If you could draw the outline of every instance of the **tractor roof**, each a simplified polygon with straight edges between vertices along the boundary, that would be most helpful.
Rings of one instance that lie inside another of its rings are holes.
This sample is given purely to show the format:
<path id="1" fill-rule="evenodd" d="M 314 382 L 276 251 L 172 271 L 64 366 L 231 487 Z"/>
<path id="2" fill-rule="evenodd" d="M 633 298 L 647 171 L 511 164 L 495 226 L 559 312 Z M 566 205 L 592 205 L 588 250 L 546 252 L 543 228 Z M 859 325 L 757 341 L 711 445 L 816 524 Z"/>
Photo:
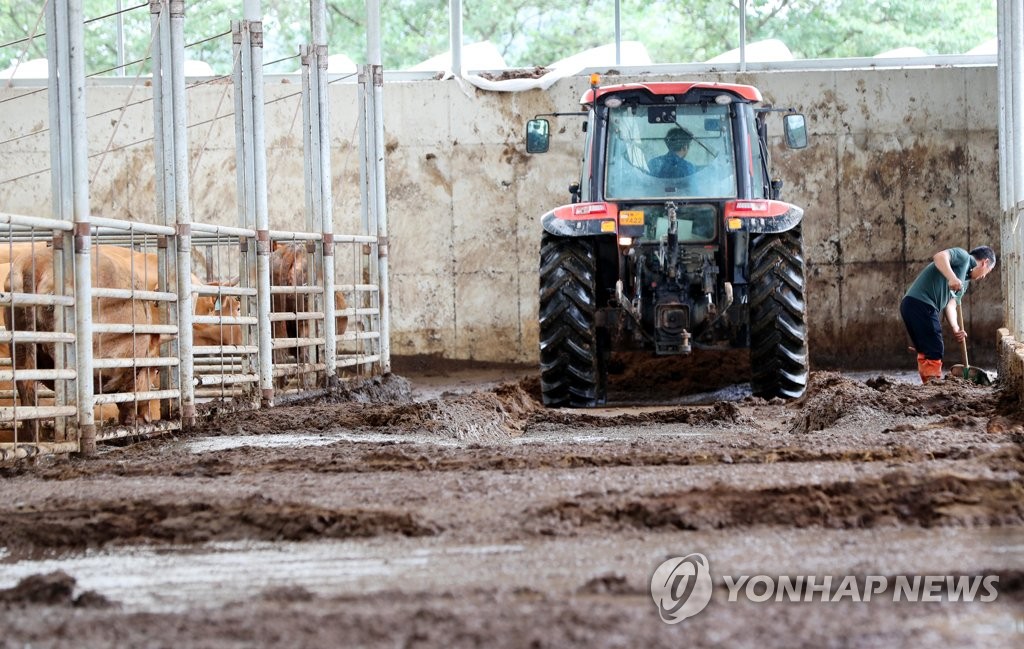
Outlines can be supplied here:
<path id="1" fill-rule="evenodd" d="M 712 82 L 649 82 L 601 86 L 596 89 L 588 89 L 581 98 L 580 103 L 586 105 L 591 104 L 596 99 L 604 95 L 633 90 L 644 90 L 654 95 L 674 95 L 681 96 L 695 88 L 718 90 L 733 93 L 748 101 L 757 102 L 762 101 L 762 96 L 757 88 L 747 85 Z"/>

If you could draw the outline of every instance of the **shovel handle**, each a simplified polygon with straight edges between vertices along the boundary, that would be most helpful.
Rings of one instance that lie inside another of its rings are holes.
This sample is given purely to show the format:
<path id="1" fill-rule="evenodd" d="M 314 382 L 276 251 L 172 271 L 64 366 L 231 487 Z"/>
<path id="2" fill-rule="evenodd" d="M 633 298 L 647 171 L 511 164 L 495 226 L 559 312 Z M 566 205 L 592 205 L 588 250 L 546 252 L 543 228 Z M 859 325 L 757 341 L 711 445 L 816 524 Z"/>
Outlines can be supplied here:
<path id="1" fill-rule="evenodd" d="M 966 375 L 969 367 L 966 337 L 960 341 L 965 376 Z M 964 322 L 961 302 L 957 301 L 956 304 L 956 308 L 959 330 L 964 331 Z"/>

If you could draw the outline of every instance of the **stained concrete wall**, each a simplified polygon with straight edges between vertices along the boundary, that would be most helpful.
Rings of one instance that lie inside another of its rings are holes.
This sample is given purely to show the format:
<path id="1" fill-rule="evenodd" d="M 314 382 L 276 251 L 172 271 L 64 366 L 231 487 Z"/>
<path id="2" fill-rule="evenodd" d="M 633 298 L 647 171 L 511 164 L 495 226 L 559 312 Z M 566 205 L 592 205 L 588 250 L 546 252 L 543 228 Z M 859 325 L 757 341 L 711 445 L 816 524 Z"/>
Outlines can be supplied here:
<path id="1" fill-rule="evenodd" d="M 806 208 L 804 224 L 812 362 L 817 367 L 914 367 L 897 309 L 903 291 L 936 250 L 999 243 L 996 68 L 992 67 L 950 68 L 686 75 L 690 78 L 754 84 L 773 105 L 797 108 L 808 116 L 812 146 L 798 153 L 779 148 L 779 120 L 773 121 L 773 154 L 778 176 L 785 179 L 784 198 Z M 547 91 L 496 93 L 480 91 L 451 80 L 386 83 L 384 91 L 391 246 L 392 350 L 394 354 L 437 354 L 452 358 L 534 363 L 537 356 L 537 266 L 541 213 L 568 200 L 567 185 L 578 176 L 581 119 L 558 118 L 551 153 L 534 157 L 524 154 L 524 122 L 535 114 L 575 110 L 588 81 L 584 77 L 564 79 Z M 101 86 L 88 88 L 91 165 L 96 176 L 91 188 L 93 213 L 151 221 L 154 214 L 150 103 L 129 107 L 113 138 L 114 150 L 100 157 L 110 140 L 117 107 L 148 97 L 148 90 Z M 231 86 L 209 84 L 190 89 L 193 219 L 217 223 L 237 223 Z M 302 137 L 296 83 L 272 83 L 266 88 L 269 198 L 272 229 L 303 229 Z M 356 92 L 353 85 L 330 85 L 336 232 L 355 232 L 359 222 Z M 0 180 L 29 175 L 15 182 L 0 182 L 0 211 L 49 215 L 49 175 L 29 173 L 49 167 L 46 134 L 5 142 L 0 149 Z M 972 338 L 972 363 L 995 363 L 995 331 L 1004 323 L 999 282 L 993 277 L 969 290 L 965 313 Z M 0 142 L 45 127 L 45 93 L 0 103 Z M 957 347 L 947 341 L 947 360 L 955 362 Z M 628 77 L 605 77 L 606 84 L 636 80 Z M 4 89 L 0 101 L 26 91 Z"/>

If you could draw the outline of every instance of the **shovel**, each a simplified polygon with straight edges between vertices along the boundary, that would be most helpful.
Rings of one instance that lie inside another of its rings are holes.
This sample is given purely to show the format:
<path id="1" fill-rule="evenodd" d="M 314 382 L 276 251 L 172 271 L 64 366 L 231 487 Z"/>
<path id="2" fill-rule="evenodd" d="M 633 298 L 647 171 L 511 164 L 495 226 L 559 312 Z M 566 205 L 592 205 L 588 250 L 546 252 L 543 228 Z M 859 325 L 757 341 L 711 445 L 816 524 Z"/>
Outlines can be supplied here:
<path id="1" fill-rule="evenodd" d="M 956 364 L 951 367 L 949 375 L 959 377 L 980 385 L 988 386 L 993 384 L 993 378 L 990 373 L 980 368 L 970 366 L 968 360 L 968 355 L 966 338 L 960 341 L 963 360 L 963 364 Z M 961 303 L 957 302 L 956 306 L 957 312 L 958 324 L 961 331 L 963 330 L 963 316 Z"/>

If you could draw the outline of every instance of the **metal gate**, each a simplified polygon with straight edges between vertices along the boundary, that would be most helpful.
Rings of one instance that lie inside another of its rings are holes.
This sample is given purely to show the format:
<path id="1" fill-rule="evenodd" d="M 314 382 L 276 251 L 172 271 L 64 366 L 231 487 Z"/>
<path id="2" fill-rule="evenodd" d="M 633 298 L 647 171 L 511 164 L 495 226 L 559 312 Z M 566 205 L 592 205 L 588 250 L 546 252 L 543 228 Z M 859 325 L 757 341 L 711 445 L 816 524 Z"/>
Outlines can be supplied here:
<path id="1" fill-rule="evenodd" d="M 60 0 L 46 4 L 46 29 L 50 58 L 50 125 L 9 141 L 50 133 L 50 170 L 52 181 L 52 218 L 0 213 L 0 460 L 64 452 L 93 453 L 97 441 L 162 433 L 191 427 L 215 401 L 217 409 L 265 407 L 324 393 L 348 376 L 388 372 L 387 257 L 383 174 L 380 66 L 364 67 L 360 80 L 361 199 L 364 206 L 359 233 L 335 233 L 330 169 L 327 60 L 323 1 L 313 3 L 311 15 L 315 44 L 301 47 L 303 89 L 293 100 L 302 103 L 307 216 L 304 230 L 271 230 L 266 209 L 267 178 L 262 116 L 262 24 L 256 15 L 232 23 L 229 36 L 235 53 L 234 88 L 239 210 L 237 227 L 194 222 L 189 211 L 188 91 L 184 76 L 184 1 L 151 0 L 153 137 L 151 145 L 156 172 L 154 204 L 159 225 L 94 216 L 89 209 L 89 158 L 99 155 L 100 167 L 111 148 L 89 155 L 85 121 L 112 111 L 86 114 L 81 2 Z M 108 142 L 114 142 L 119 120 Z"/>

